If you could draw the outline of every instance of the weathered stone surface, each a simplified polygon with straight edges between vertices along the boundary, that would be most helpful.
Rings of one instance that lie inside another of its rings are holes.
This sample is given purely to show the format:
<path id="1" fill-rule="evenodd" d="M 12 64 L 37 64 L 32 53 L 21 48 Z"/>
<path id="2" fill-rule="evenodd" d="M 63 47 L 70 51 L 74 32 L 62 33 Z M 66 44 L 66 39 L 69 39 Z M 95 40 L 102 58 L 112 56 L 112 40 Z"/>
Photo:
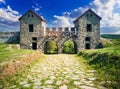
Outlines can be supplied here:
<path id="1" fill-rule="evenodd" d="M 56 77 L 54 76 L 50 76 L 50 79 L 54 80 Z"/>
<path id="2" fill-rule="evenodd" d="M 45 84 L 52 84 L 53 82 L 53 80 L 47 80 L 46 79 Z"/>
<path id="3" fill-rule="evenodd" d="M 64 86 L 59 87 L 59 89 L 68 89 L 67 85 L 62 85 Z"/>
<path id="4" fill-rule="evenodd" d="M 40 81 L 37 81 L 33 84 L 37 86 L 41 85 L 41 82 Z"/>
<path id="5" fill-rule="evenodd" d="M 74 81 L 74 85 L 78 86 L 79 85 L 83 84 L 83 83 L 78 81 Z"/>
<path id="6" fill-rule="evenodd" d="M 91 81 L 97 80 L 96 79 L 96 78 L 87 78 Z"/>
<path id="7" fill-rule="evenodd" d="M 20 82 L 20 85 L 24 85 L 28 83 L 26 81 L 24 82 Z"/>
<path id="8" fill-rule="evenodd" d="M 82 85 L 84 86 L 80 86 L 81 89 L 98 89 L 93 87 Z"/>
<path id="9" fill-rule="evenodd" d="M 25 87 L 30 87 L 30 84 L 24 84 L 26 85 L 22 85 Z"/>
<path id="10" fill-rule="evenodd" d="M 95 72 L 95 70 L 88 70 L 89 73 L 91 73 Z"/>
<path id="11" fill-rule="evenodd" d="M 71 78 L 74 80 L 80 80 L 79 76 L 77 75 L 78 76 L 75 75 Z"/>
<path id="12" fill-rule="evenodd" d="M 61 85 L 62 84 L 62 80 L 61 82 L 60 80 L 56 82 L 56 85 Z"/>

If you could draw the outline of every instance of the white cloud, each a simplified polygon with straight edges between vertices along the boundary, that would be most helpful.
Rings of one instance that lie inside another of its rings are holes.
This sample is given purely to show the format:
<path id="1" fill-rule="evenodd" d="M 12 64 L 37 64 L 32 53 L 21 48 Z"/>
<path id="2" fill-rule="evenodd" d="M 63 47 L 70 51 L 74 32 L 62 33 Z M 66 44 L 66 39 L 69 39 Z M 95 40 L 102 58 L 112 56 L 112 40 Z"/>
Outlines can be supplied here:
<path id="1" fill-rule="evenodd" d="M 37 12 L 38 11 L 42 8 L 38 3 L 34 2 L 33 3 L 34 5 L 32 7 L 34 10 L 35 11 Z"/>
<path id="2" fill-rule="evenodd" d="M 73 10 L 70 12 L 64 12 L 63 11 L 62 16 L 58 16 L 56 15 L 52 16 L 56 19 L 55 20 L 51 22 L 54 23 L 52 25 L 53 27 L 53 25 L 59 27 L 73 27 L 73 25 L 74 27 L 73 22 L 76 18 L 77 17 L 80 15 L 82 15 L 80 14 L 84 12 L 89 8 L 85 7 L 87 8 L 78 7 L 78 8 Z"/>
<path id="3" fill-rule="evenodd" d="M 14 10 L 9 6 L 5 7 L 7 8 L 0 8 L 0 31 L 14 31 L 19 29 L 19 25 L 18 20 L 21 15 L 20 15 L 18 11 Z"/>
<path id="4" fill-rule="evenodd" d="M 12 13 L 13 14 L 18 15 L 20 13 L 16 11 L 11 9 L 11 8 L 8 4 L 7 9 L 7 11 Z"/>
<path id="5" fill-rule="evenodd" d="M 1 3 L 5 4 L 5 0 L 0 0 L 0 4 Z"/>
<path id="6" fill-rule="evenodd" d="M 103 0 L 105 1 L 101 0 L 94 0 L 92 4 L 91 5 L 94 11 L 102 17 L 102 23 L 101 21 L 102 27 L 110 26 L 108 27 L 120 27 L 120 17 L 119 19 L 120 15 L 120 12 L 115 12 L 115 10 L 119 8 L 120 10 L 120 0 Z"/>
<path id="7" fill-rule="evenodd" d="M 114 33 L 115 34 L 120 34 L 120 29 Z"/>
<path id="8" fill-rule="evenodd" d="M 12 10 L 10 6 L 7 6 L 7 8 L 0 8 L 0 18 L 2 18 L 6 20 L 9 20 L 14 22 L 18 21 L 18 18 L 22 15 L 18 14 L 20 13 L 14 10 Z"/>
<path id="9" fill-rule="evenodd" d="M 36 8 L 33 10 L 38 11 L 40 10 L 40 8 Z"/>
<path id="10" fill-rule="evenodd" d="M 67 19 L 67 24 L 70 23 L 68 24 L 72 23 L 68 21 L 73 21 L 75 19 L 79 16 L 89 8 L 90 8 L 95 12 L 102 18 L 101 23 L 102 32 L 100 33 L 113 33 L 120 32 L 119 29 L 120 31 L 120 0 L 95 0 L 91 2 L 90 2 L 88 6 L 83 7 L 79 7 L 69 12 L 63 12 L 62 16 L 58 16 L 61 17 L 63 17 Z M 54 21 L 56 21 L 58 25 L 62 23 L 63 22 L 64 24 L 61 24 L 64 26 L 65 23 L 64 19 L 60 19 L 60 20 L 61 21 L 57 21 L 59 20 L 57 17 L 56 20 Z M 105 31 L 106 30 L 108 31 Z"/>
<path id="11" fill-rule="evenodd" d="M 117 34 L 115 33 L 119 34 L 120 32 L 120 10 L 119 12 L 120 6 L 120 0 L 94 0 L 92 4 L 91 5 L 91 6 L 95 12 L 101 16 L 102 17 L 101 26 L 101 31 L 102 29 L 101 33 L 108 33 Z"/>
<path id="12" fill-rule="evenodd" d="M 57 19 L 53 21 L 53 24 L 58 27 L 71 27 L 72 25 L 69 20 L 70 19 L 64 16 L 60 16 L 54 15 L 54 18 Z"/>

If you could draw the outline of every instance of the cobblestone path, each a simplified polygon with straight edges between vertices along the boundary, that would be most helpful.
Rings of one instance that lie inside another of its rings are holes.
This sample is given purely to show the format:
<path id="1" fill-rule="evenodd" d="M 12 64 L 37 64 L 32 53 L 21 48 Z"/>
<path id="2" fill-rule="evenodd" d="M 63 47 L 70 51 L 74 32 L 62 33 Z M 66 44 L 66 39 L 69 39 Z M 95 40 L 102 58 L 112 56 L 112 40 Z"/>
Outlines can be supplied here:
<path id="1" fill-rule="evenodd" d="M 59 54 L 55 55 L 46 55 L 46 59 L 41 62 L 36 63 L 30 70 L 28 75 L 25 76 L 27 77 L 18 83 L 25 88 L 40 89 L 100 89 L 96 87 L 93 82 L 97 78 L 94 78 L 94 76 L 95 70 L 91 70 L 88 68 L 86 68 L 86 66 L 83 61 L 80 61 L 80 58 L 75 57 L 75 55 Z"/>

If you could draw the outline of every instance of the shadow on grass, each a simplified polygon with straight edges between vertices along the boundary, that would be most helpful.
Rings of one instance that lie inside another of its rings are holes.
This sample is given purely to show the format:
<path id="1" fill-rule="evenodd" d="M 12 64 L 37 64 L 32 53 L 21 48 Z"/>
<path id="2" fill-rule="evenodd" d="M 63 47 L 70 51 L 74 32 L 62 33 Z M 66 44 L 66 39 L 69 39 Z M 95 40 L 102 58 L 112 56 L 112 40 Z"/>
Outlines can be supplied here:
<path id="1" fill-rule="evenodd" d="M 97 71 L 96 74 L 99 78 L 99 79 L 101 82 L 104 81 L 106 82 L 102 85 L 110 89 L 119 89 L 120 87 L 120 83 L 119 85 L 120 81 L 120 57 L 119 55 L 115 55 L 107 53 L 93 52 L 94 53 L 80 52 L 78 55 L 83 57 L 85 60 L 88 60 L 88 64 L 94 67 L 94 69 L 98 70 Z"/>

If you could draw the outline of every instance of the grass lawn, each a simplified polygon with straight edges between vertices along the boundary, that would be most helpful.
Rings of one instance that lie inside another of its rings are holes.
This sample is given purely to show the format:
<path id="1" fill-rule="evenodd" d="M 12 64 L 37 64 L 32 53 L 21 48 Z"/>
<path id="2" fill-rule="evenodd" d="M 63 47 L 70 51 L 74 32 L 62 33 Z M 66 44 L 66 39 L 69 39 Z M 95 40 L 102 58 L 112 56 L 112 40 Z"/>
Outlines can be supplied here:
<path id="1" fill-rule="evenodd" d="M 113 46 L 109 47 L 101 49 L 97 49 L 87 50 L 83 50 L 83 52 L 90 53 L 88 54 L 99 53 L 105 53 L 113 55 L 120 55 L 120 46 Z"/>
<path id="2" fill-rule="evenodd" d="M 115 40 L 113 40 L 114 43 L 113 44 L 114 46 L 109 47 L 101 49 L 94 49 L 88 50 L 84 50 L 78 54 L 78 55 L 83 57 L 86 61 L 87 60 L 89 65 L 93 67 L 93 68 L 97 70 L 96 75 L 96 76 L 98 79 L 96 81 L 97 84 L 101 84 L 102 85 L 108 89 L 120 89 L 120 49 L 119 40 L 118 42 Z"/>
<path id="3" fill-rule="evenodd" d="M 17 46 L 16 46 L 12 44 L 0 44 L 0 63 L 7 62 L 12 60 L 16 60 L 21 58 L 22 57 L 23 57 L 28 54 L 30 54 L 34 51 L 32 50 L 30 50 L 18 49 Z"/>
<path id="4" fill-rule="evenodd" d="M 17 84 L 16 80 L 17 82 L 22 77 L 28 73 L 29 73 L 28 71 L 31 66 L 38 61 L 41 61 L 42 58 L 44 58 L 43 54 L 39 54 L 39 51 L 38 54 L 35 54 L 33 55 L 34 51 L 35 53 L 37 52 L 33 50 L 19 49 L 19 47 L 17 45 L 13 44 L 0 44 L 0 89 L 15 89 L 14 87 L 12 88 L 7 87 L 15 84 L 17 85 Z M 18 64 L 19 65 L 15 65 L 13 64 L 17 62 L 13 62 L 14 61 L 15 60 L 20 60 Z M 12 73 L 9 74 L 7 74 L 6 73 L 8 72 L 4 72 L 4 69 L 8 69 L 7 70 Z M 29 57 L 30 60 L 29 61 L 28 63 L 28 58 L 25 60 L 24 58 L 26 57 Z M 40 60 L 36 59 L 36 60 L 33 58 L 38 58 L 39 56 Z M 12 65 L 10 67 L 9 63 L 11 63 L 12 60 Z M 10 70 L 15 71 L 13 72 L 9 71 Z M 6 75 L 4 77 L 4 74 L 6 74 Z M 23 62 L 22 59 L 24 59 L 24 60 Z M 32 53 L 33 56 L 31 56 Z M 24 88 L 19 88 L 22 89 Z"/>

